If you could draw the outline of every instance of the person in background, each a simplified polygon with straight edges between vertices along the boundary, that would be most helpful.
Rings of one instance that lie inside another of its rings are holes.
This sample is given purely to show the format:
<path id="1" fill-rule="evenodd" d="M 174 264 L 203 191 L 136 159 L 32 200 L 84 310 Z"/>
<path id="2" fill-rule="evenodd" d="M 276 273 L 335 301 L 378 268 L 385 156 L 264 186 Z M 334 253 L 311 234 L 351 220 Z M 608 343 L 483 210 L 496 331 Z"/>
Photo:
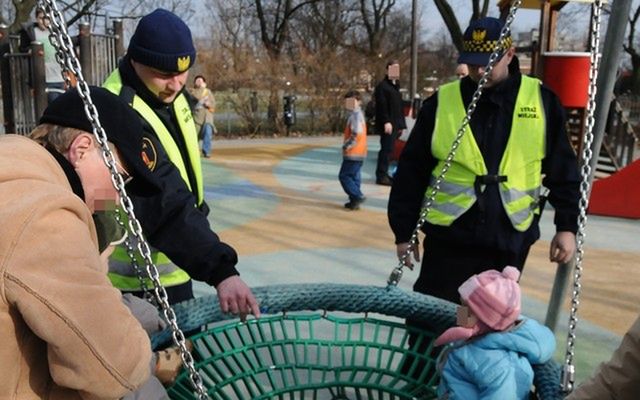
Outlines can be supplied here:
<path id="1" fill-rule="evenodd" d="M 0 135 L 0 223 L 3 227 L 0 239 L 0 336 L 4 339 L 0 356 L 0 398 L 59 399 L 118 399 L 137 389 L 149 379 L 151 366 L 151 348 L 147 333 L 123 303 L 121 294 L 109 283 L 106 266 L 100 257 L 92 212 L 115 208 L 119 200 L 110 171 L 102 158 L 102 149 L 92 133 L 92 127 L 85 115 L 83 103 L 77 92 L 73 90 L 61 95 L 49 105 L 29 138 L 17 135 Z M 129 192 L 142 196 L 151 196 L 160 191 L 160 184 L 142 159 L 144 142 L 140 123 L 128 105 L 104 89 L 91 87 L 91 96 L 100 116 L 117 169 Z"/>
<path id="2" fill-rule="evenodd" d="M 29 52 L 31 42 L 36 41 L 42 43 L 44 54 L 45 76 L 45 90 L 47 94 L 47 101 L 50 103 L 66 90 L 66 84 L 64 80 L 62 68 L 55 58 L 56 52 L 49 38 L 50 33 L 49 28 L 50 21 L 45 12 L 42 8 L 38 7 L 35 12 L 35 22 L 28 26 L 24 26 L 20 32 L 20 41 L 19 48 L 21 52 Z"/>
<path id="3" fill-rule="evenodd" d="M 350 112 L 345 128 L 342 148 L 343 156 L 343 160 L 339 174 L 339 179 L 342 187 L 349 198 L 348 202 L 344 204 L 345 208 L 351 210 L 357 210 L 366 199 L 361 190 L 361 169 L 367 154 L 367 129 L 364 117 L 361 108 L 361 97 L 359 91 L 353 90 L 345 94 L 345 109 Z"/>
<path id="4" fill-rule="evenodd" d="M 192 278 L 208 283 L 216 288 L 222 312 L 238 313 L 243 320 L 247 314 L 260 315 L 258 304 L 250 289 L 240 278 L 235 266 L 238 260 L 235 249 L 221 241 L 208 222 L 209 207 L 205 201 L 201 162 L 196 130 L 189 104 L 185 95 L 185 87 L 190 69 L 195 61 L 196 53 L 189 27 L 176 15 L 164 9 L 157 9 L 140 20 L 130 41 L 127 52 L 116 69 L 105 81 L 104 86 L 130 104 L 138 114 L 143 126 L 145 142 L 145 158 L 153 173 L 162 184 L 162 191 L 157 196 L 146 198 L 132 196 L 135 213 L 140 221 L 145 237 L 153 248 L 151 256 L 160 270 L 160 281 L 166 289 L 171 303 L 179 302 L 193 297 Z M 109 276 L 113 284 L 124 292 L 143 293 L 140 283 L 124 246 L 118 245 L 110 259 Z"/>
<path id="5" fill-rule="evenodd" d="M 610 360 L 601 364 L 593 375 L 580 384 L 577 388 L 566 397 L 567 400 L 636 400 L 640 391 L 640 318 L 638 318 L 624 335 L 619 346 L 614 352 Z"/>
<path id="6" fill-rule="evenodd" d="M 534 320 L 520 317 L 521 299 L 520 288 L 517 281 L 521 273 L 516 268 L 508 266 L 502 271 L 488 270 L 471 277 L 458 288 L 462 303 L 457 312 L 457 327 L 450 328 L 436 339 L 435 346 L 446 345 L 438 360 L 437 365 L 441 378 L 438 388 L 438 398 L 455 400 L 506 399 L 529 400 L 534 374 L 531 364 L 541 364 L 547 362 L 552 356 L 555 349 L 555 338 L 550 329 Z"/>
<path id="7" fill-rule="evenodd" d="M 195 126 L 198 133 L 198 138 L 202 140 L 202 156 L 206 158 L 210 157 L 213 136 L 216 132 L 214 122 L 214 115 L 216 103 L 213 93 L 207 87 L 206 79 L 201 75 L 197 75 L 194 79 L 194 86 L 190 92 L 197 102 L 193 107 L 193 114 Z"/>
<path id="8" fill-rule="evenodd" d="M 458 64 L 455 70 L 455 74 L 459 80 L 465 77 L 469 74 L 469 72 L 467 64 L 461 63 L 459 64 Z"/>
<path id="9" fill-rule="evenodd" d="M 375 109 L 375 125 L 376 133 L 380 135 L 380 149 L 378 154 L 376 170 L 376 183 L 380 185 L 391 186 L 393 180 L 389 173 L 389 159 L 393 146 L 393 141 L 400 135 L 402 130 L 406 129 L 406 124 L 403 111 L 403 105 L 399 87 L 400 67 L 398 61 L 392 60 L 387 63 L 385 78 L 379 82 L 374 91 Z"/>

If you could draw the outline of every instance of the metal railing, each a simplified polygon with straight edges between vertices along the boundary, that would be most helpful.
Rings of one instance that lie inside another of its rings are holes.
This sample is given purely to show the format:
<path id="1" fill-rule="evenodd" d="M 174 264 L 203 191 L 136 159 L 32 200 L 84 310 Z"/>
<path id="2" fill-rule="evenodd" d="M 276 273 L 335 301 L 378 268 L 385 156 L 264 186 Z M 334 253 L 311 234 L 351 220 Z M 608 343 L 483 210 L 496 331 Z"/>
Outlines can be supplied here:
<path id="1" fill-rule="evenodd" d="M 638 157 L 637 147 L 640 142 L 640 135 L 635 131 L 640 125 L 640 96 L 635 96 L 631 97 L 627 96 L 621 96 L 614 99 L 610 107 L 608 119 L 603 142 L 603 146 L 619 170 L 633 162 Z"/>
<path id="2" fill-rule="evenodd" d="M 20 52 L 20 37 L 16 35 L 10 35 L 6 26 L 0 26 L 0 75 L 2 90 L 4 129 L 6 133 L 28 134 L 37 124 L 38 119 L 46 107 L 47 103 L 44 62 L 42 44 L 35 42 L 31 43 L 30 50 Z M 79 48 L 81 68 L 90 85 L 101 85 L 106 78 L 117 66 L 118 60 L 124 53 L 122 20 L 113 20 L 113 33 L 105 34 L 91 33 L 89 24 L 85 23 L 80 24 L 80 32 L 76 39 L 76 44 Z"/>

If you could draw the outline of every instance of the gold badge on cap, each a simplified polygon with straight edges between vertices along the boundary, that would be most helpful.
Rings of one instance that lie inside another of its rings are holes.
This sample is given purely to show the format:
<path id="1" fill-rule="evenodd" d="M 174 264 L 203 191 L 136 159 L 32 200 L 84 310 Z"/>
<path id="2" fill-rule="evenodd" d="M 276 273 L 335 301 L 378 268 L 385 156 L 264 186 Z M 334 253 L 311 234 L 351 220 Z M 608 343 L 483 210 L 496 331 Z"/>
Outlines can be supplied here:
<path id="1" fill-rule="evenodd" d="M 190 56 L 187 56 L 183 57 L 178 57 L 177 62 L 177 68 L 179 72 L 183 72 L 187 70 L 189 68 L 190 62 Z"/>
<path id="2" fill-rule="evenodd" d="M 145 137 L 143 139 L 141 156 L 144 163 L 149 169 L 153 172 L 156 166 L 157 158 L 157 153 L 152 141 L 149 138 Z"/>
<path id="3" fill-rule="evenodd" d="M 472 33 L 472 39 L 475 41 L 483 41 L 485 38 L 487 33 L 485 29 L 477 29 L 479 30 L 474 30 Z"/>

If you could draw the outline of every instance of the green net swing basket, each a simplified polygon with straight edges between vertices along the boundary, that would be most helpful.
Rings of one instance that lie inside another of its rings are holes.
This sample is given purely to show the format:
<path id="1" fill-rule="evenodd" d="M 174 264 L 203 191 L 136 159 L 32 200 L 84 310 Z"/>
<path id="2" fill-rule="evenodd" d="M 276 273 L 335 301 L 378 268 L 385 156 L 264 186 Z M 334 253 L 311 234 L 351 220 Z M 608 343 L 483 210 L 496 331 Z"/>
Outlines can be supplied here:
<path id="1" fill-rule="evenodd" d="M 333 284 L 301 284 L 297 285 L 280 285 L 257 288 L 253 291 L 261 305 L 263 317 L 242 322 L 228 319 L 220 310 L 216 296 L 197 298 L 174 306 L 179 325 L 185 331 L 207 327 L 204 331 L 191 337 L 194 347 L 193 354 L 197 369 L 211 398 L 225 400 L 284 399 L 435 399 L 438 380 L 435 360 L 431 350 L 437 334 L 455 323 L 455 305 L 443 300 L 397 288 Z M 561 399 L 559 366 L 553 362 L 534 366 L 536 394 L 539 399 Z M 169 390 L 171 399 L 197 399 L 187 374 L 183 371 Z M 428 332 L 403 323 L 405 318 L 428 324 L 434 328 Z M 170 340 L 170 333 L 164 332 L 151 340 L 155 346 Z M 409 347 L 409 333 L 418 339 Z"/>

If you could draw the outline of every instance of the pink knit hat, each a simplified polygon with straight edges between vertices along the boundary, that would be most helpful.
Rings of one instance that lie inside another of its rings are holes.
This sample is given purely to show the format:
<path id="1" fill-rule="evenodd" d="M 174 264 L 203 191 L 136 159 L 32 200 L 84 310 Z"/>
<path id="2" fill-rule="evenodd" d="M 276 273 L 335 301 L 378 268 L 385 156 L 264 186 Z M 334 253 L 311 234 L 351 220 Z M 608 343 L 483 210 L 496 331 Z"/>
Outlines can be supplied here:
<path id="1" fill-rule="evenodd" d="M 477 325 L 471 328 L 455 327 L 446 331 L 437 339 L 435 344 L 439 345 L 457 340 L 466 339 L 492 330 L 501 331 L 507 328 L 515 322 L 520 315 L 521 303 L 520 287 L 517 281 L 520 275 L 519 270 L 514 267 L 506 266 L 503 271 L 489 270 L 473 276 L 463 283 L 458 290 L 462 298 L 478 319 Z"/>
<path id="2" fill-rule="evenodd" d="M 520 314 L 521 304 L 520 288 L 517 281 L 521 273 L 514 267 L 508 266 L 501 273 L 495 270 L 489 270 L 473 276 L 461 285 L 458 290 L 462 298 L 477 317 L 487 325 L 495 330 L 504 330 L 516 321 Z"/>

